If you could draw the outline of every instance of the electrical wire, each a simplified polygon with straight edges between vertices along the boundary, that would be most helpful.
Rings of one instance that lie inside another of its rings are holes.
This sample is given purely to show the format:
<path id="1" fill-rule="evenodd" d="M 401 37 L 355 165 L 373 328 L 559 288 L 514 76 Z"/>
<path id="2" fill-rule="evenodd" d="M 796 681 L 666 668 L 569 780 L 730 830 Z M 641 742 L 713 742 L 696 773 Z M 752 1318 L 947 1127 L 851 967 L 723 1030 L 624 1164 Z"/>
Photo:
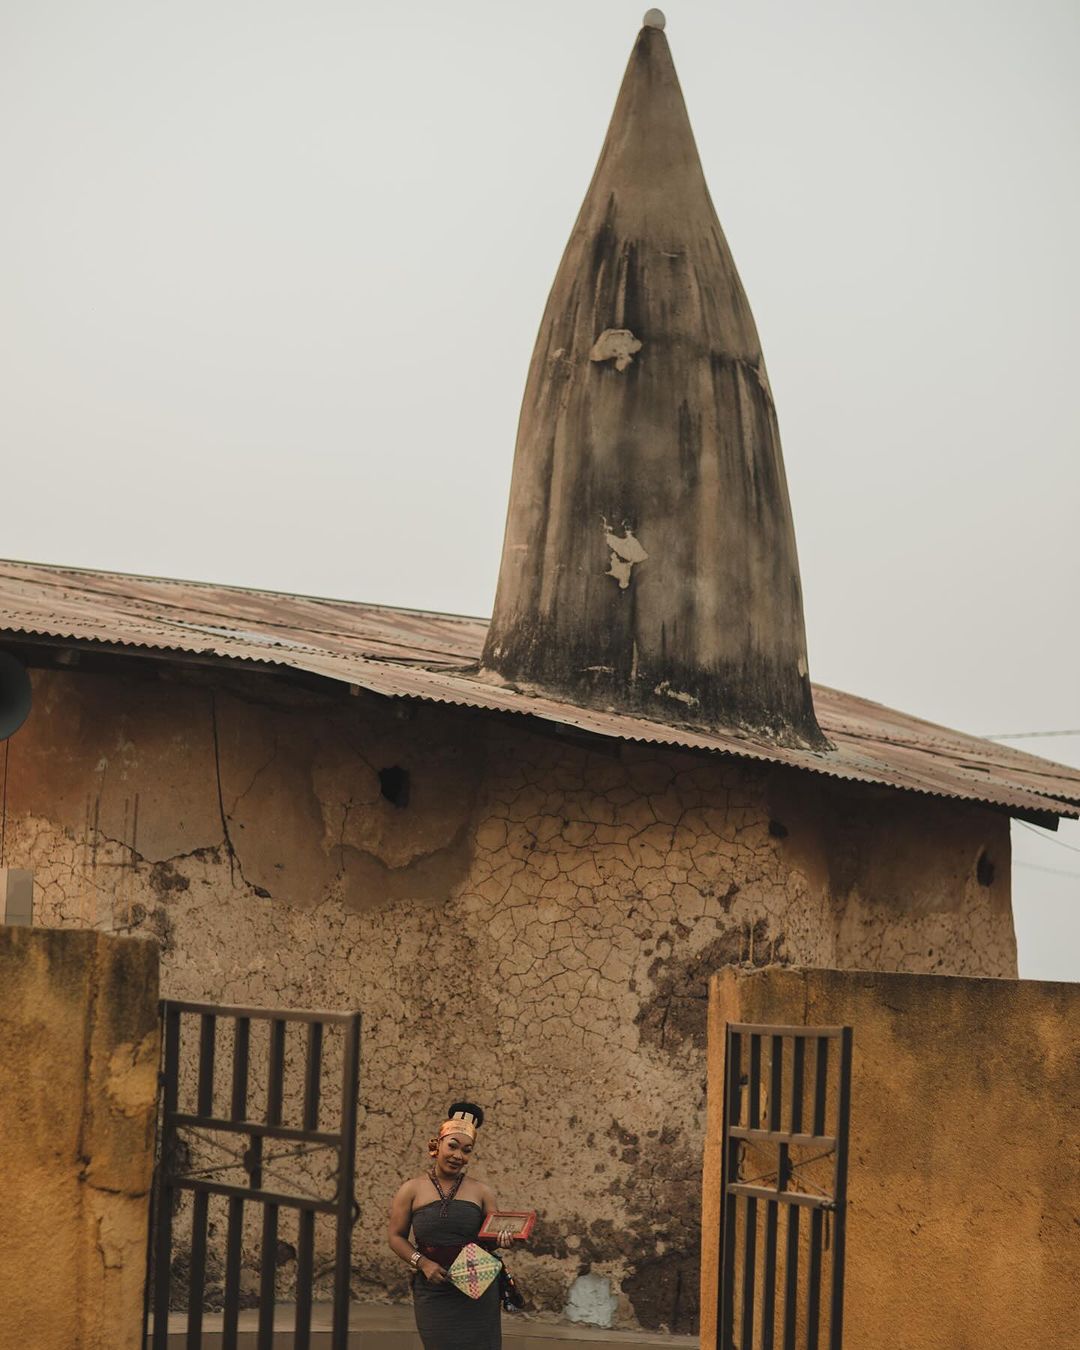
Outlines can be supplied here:
<path id="1" fill-rule="evenodd" d="M 1040 730 L 1012 733 L 986 734 L 980 738 L 988 740 L 1011 740 L 1036 738 L 1075 737 L 1080 736 L 1080 729 L 1067 729 L 1065 730 Z"/>
<path id="2" fill-rule="evenodd" d="M 1018 861 L 1013 864 L 1018 868 L 1080 879 L 1080 871 L 1045 866 L 1037 864 Z"/>
<path id="3" fill-rule="evenodd" d="M 1080 847 L 1052 837 L 1044 833 L 1039 828 L 1019 820 L 1015 822 L 1034 834 L 1045 842 L 1049 843 L 1072 852 L 1080 853 Z"/>

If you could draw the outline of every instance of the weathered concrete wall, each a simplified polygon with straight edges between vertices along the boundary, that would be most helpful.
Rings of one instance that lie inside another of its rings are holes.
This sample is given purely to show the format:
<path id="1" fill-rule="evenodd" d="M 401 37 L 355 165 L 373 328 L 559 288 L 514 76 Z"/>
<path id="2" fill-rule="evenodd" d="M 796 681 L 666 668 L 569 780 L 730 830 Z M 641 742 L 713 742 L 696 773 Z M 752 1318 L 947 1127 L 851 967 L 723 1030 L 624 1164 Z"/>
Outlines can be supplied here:
<path id="1" fill-rule="evenodd" d="M 40 1346 L 104 1350 L 132 1350 L 140 1344 L 148 1198 L 152 1167 L 158 1048 L 157 1002 L 158 950 L 153 942 L 90 933 L 0 926 L 0 1271 L 0 1348 L 14 1350 Z"/>
<path id="2" fill-rule="evenodd" d="M 10 744 L 6 861 L 35 869 L 45 921 L 154 933 L 161 941 L 165 992 L 177 997 L 278 1006 L 361 1007 L 365 1012 L 358 1294 L 402 1293 L 405 1275 L 382 1245 L 384 1208 L 398 1178 L 419 1168 L 431 1123 L 456 1093 L 474 1096 L 491 1110 L 478 1164 L 507 1203 L 538 1205 L 546 1216 L 530 1254 L 517 1258 L 529 1294 L 541 1307 L 562 1310 L 579 1271 L 611 1280 L 622 1322 L 688 1327 L 696 1317 L 700 1156 L 703 1125 L 706 976 L 726 961 L 783 962 L 1014 975 L 1007 820 L 993 813 L 650 747 L 584 744 L 514 721 L 426 705 L 303 693 L 267 676 L 186 675 L 148 663 L 145 674 L 38 674 L 35 713 Z"/>
<path id="3" fill-rule="evenodd" d="M 1080 1060 L 1075 1049 L 1080 1018 L 1080 985 L 775 968 L 757 972 L 728 969 L 712 979 L 709 1012 L 709 1114 L 704 1185 L 704 1231 L 716 1234 L 719 1216 L 720 1123 L 726 1022 L 854 1026 L 844 1343 L 902 1350 L 984 1350 L 991 1345 L 1020 1350 L 1063 1350 L 1076 1344 L 1075 1290 L 1080 1280 L 1077 1198 L 1080 1194 Z M 716 1242 L 703 1242 L 702 1347 L 715 1347 Z"/>

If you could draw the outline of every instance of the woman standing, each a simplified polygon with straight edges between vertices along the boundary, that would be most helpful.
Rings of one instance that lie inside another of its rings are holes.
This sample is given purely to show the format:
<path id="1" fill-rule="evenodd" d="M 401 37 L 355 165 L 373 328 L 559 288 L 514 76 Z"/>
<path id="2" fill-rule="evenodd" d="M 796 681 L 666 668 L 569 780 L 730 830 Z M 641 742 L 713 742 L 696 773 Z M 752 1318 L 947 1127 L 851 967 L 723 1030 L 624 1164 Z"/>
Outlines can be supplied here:
<path id="1" fill-rule="evenodd" d="M 495 1196 L 487 1185 L 466 1174 L 483 1116 L 481 1107 L 461 1101 L 450 1106 L 448 1116 L 429 1143 L 430 1170 L 403 1183 L 394 1196 L 390 1212 L 388 1240 L 393 1252 L 414 1268 L 413 1287 L 414 1313 L 424 1350 L 501 1350 L 501 1308 L 498 1279 L 492 1282 L 480 1298 L 473 1299 L 458 1289 L 449 1279 L 448 1270 L 462 1247 L 475 1241 L 488 1214 L 496 1210 Z M 495 1245 L 509 1247 L 513 1239 L 502 1233 Z M 410 1228 L 416 1243 L 409 1239 Z"/>

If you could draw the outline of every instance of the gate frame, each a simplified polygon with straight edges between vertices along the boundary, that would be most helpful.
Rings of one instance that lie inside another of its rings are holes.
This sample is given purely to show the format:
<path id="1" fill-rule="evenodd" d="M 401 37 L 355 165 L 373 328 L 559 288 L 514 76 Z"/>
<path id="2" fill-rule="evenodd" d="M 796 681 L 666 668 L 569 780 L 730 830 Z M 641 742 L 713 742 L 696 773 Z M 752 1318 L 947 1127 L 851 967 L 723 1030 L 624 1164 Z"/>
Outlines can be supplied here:
<path id="1" fill-rule="evenodd" d="M 265 1257 L 276 1245 L 279 1208 L 299 1209 L 295 1350 L 310 1350 L 315 1215 L 322 1212 L 336 1216 L 332 1350 L 346 1350 L 348 1338 L 352 1230 L 360 1213 L 354 1195 L 361 1013 L 271 1009 L 162 1000 L 159 1006 L 164 1031 L 158 1159 L 153 1186 L 144 1305 L 143 1346 L 149 1333 L 151 1252 L 154 1277 L 152 1350 L 165 1350 L 167 1344 L 174 1199 L 179 1191 L 193 1191 L 194 1203 L 186 1342 L 187 1350 L 201 1350 L 208 1206 L 211 1194 L 229 1198 L 222 1350 L 236 1350 L 238 1342 L 239 1284 L 244 1203 L 263 1205 L 257 1350 L 271 1350 L 274 1339 L 275 1260 Z M 262 1184 L 263 1143 L 269 1139 L 334 1150 L 337 1159 L 335 1195 L 329 1199 L 268 1191 Z M 248 1186 L 235 1186 L 174 1170 L 180 1131 L 187 1127 L 249 1137 L 242 1165 L 248 1176 Z M 325 1025 L 345 1027 L 339 1123 L 337 1131 L 319 1130 L 323 1034 Z M 302 1128 L 282 1125 L 285 1038 L 289 1022 L 307 1026 Z M 266 1122 L 247 1119 L 251 1021 L 270 1021 Z M 181 1016 L 199 1017 L 197 1104 L 195 1113 L 178 1111 Z M 213 1115 L 214 1067 L 218 1020 L 234 1020 L 230 1110 L 227 1118 Z"/>
<path id="2" fill-rule="evenodd" d="M 821 1350 L 820 1329 L 822 1230 L 825 1214 L 833 1215 L 829 1334 L 826 1350 L 842 1350 L 848 1156 L 853 1028 L 730 1023 L 726 1024 L 722 1127 L 720 1241 L 717 1316 L 717 1350 L 750 1350 L 753 1338 L 757 1219 L 757 1202 L 767 1204 L 765 1267 L 763 1275 L 763 1346 L 771 1350 L 775 1341 L 776 1257 L 780 1205 L 787 1207 L 782 1336 L 782 1350 L 796 1350 L 798 1279 L 798 1210 L 803 1207 L 811 1209 L 810 1261 L 807 1276 L 807 1350 Z M 790 1163 L 791 1146 L 822 1148 L 833 1158 L 832 1195 L 815 1196 L 787 1189 L 796 1164 Z M 744 1142 L 777 1146 L 776 1187 L 753 1185 L 739 1181 L 740 1149 Z M 735 1261 L 739 1247 L 736 1225 L 738 1197 L 746 1199 L 741 1340 L 734 1340 Z M 826 1135 L 829 1042 L 839 1042 L 839 1067 L 836 1102 L 836 1134 Z M 807 1043 L 813 1041 L 816 1051 L 811 1133 L 803 1129 L 804 1077 Z M 783 1039 L 793 1039 L 791 1104 L 787 1131 L 782 1128 Z M 771 1040 L 768 1118 L 763 1129 L 760 1118 L 761 1046 L 765 1038 Z M 739 1125 L 744 1082 L 748 1093 L 747 1125 Z M 742 1065 L 743 1039 L 749 1040 L 749 1072 L 744 1080 Z"/>

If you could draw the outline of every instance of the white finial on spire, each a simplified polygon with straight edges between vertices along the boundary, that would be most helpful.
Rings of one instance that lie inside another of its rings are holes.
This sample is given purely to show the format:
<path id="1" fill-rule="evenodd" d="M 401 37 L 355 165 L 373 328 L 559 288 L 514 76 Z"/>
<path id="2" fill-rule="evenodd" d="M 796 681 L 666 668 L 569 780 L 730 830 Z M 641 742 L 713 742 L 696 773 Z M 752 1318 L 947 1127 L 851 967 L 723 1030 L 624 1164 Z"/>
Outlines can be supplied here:
<path id="1" fill-rule="evenodd" d="M 643 24 L 645 27 L 663 30 L 666 24 L 666 19 L 664 14 L 659 8 L 651 8 L 644 14 Z"/>

